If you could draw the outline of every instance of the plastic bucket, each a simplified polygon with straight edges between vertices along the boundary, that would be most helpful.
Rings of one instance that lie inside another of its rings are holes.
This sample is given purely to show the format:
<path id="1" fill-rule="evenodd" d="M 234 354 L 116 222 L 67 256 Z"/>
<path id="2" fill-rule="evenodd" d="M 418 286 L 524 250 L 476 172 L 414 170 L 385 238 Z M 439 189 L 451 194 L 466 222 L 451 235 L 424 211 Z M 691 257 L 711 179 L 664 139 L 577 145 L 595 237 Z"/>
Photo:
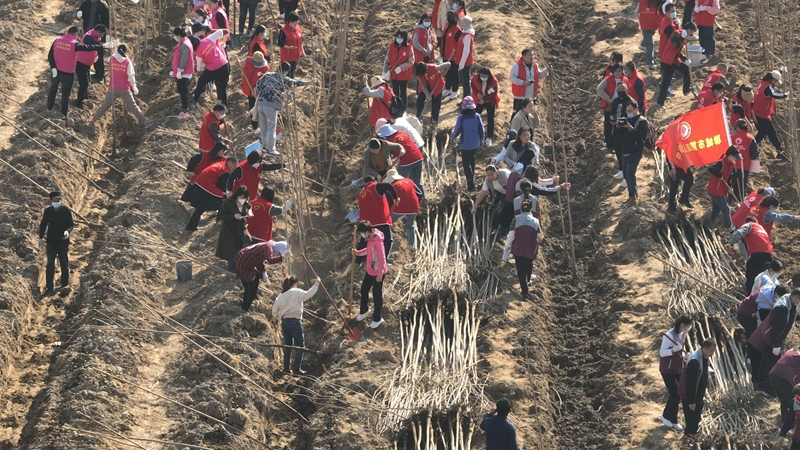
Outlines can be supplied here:
<path id="1" fill-rule="evenodd" d="M 188 281 L 192 279 L 192 271 L 193 263 L 190 261 L 179 261 L 176 263 L 177 279 L 179 281 Z"/>
<path id="2" fill-rule="evenodd" d="M 700 62 L 703 56 L 702 54 L 703 48 L 699 45 L 688 45 L 687 49 L 691 63 L 691 68 L 695 68 L 700 66 Z"/>

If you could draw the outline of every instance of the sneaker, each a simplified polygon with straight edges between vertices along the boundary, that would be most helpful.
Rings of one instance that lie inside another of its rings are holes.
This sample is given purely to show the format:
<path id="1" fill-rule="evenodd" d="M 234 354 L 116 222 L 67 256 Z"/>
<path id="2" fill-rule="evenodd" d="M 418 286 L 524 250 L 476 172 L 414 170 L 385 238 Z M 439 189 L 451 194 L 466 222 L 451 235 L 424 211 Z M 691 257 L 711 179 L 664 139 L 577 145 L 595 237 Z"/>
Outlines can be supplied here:
<path id="1" fill-rule="evenodd" d="M 708 63 L 709 59 L 707 57 L 703 56 L 702 58 L 701 56 L 700 63 L 701 65 L 704 64 Z"/>
<path id="2" fill-rule="evenodd" d="M 666 109 L 664 105 L 660 104 L 657 103 L 656 106 L 657 109 L 664 110 Z"/>
<path id="3" fill-rule="evenodd" d="M 284 368 L 280 371 L 284 374 L 288 375 L 292 375 L 293 373 L 291 369 L 287 368 Z"/>
<path id="4" fill-rule="evenodd" d="M 296 375 L 301 376 L 307 374 L 307 371 L 304 370 L 300 368 L 296 369 L 293 369 L 293 373 Z"/>
<path id="5" fill-rule="evenodd" d="M 149 128 L 154 124 L 154 120 L 152 119 L 147 119 L 146 123 L 145 124 L 145 128 Z"/>
<path id="6" fill-rule="evenodd" d="M 492 144 L 492 139 L 490 138 L 486 138 L 485 141 L 485 146 L 491 146 Z"/>
<path id="7" fill-rule="evenodd" d="M 664 419 L 663 415 L 659 417 L 665 427 L 670 428 L 674 427 L 673 426 L 673 423 L 665 418 Z"/>
<path id="8" fill-rule="evenodd" d="M 687 207 L 688 208 L 694 208 L 694 205 L 688 200 L 681 200 L 678 202 L 682 205 Z"/>
<path id="9" fill-rule="evenodd" d="M 459 91 L 454 91 L 450 94 L 449 98 L 452 100 L 456 99 L 460 94 Z"/>
<path id="10" fill-rule="evenodd" d="M 623 171 L 619 170 L 617 174 L 615 174 L 613 178 L 619 180 L 624 178 L 624 176 Z"/>
<path id="11" fill-rule="evenodd" d="M 384 323 L 384 319 L 379 320 L 381 321 L 372 321 L 370 325 L 370 328 L 375 329 L 379 327 L 380 325 Z"/>
<path id="12" fill-rule="evenodd" d="M 179 117 L 184 118 L 190 117 L 190 115 L 188 111 L 182 111 L 179 113 Z"/>
<path id="13" fill-rule="evenodd" d="M 670 89 L 668 89 L 667 96 L 670 97 L 675 97 L 675 93 Z"/>
<path id="14" fill-rule="evenodd" d="M 672 426 L 673 429 L 679 432 L 682 431 L 683 431 L 683 427 L 678 423 L 673 423 Z"/>
<path id="15" fill-rule="evenodd" d="M 446 97 L 450 95 L 452 91 L 449 89 L 444 89 L 442 92 L 442 96 L 443 98 Z"/>
<path id="16" fill-rule="evenodd" d="M 603 140 L 602 145 L 603 147 L 607 147 L 607 143 L 604 141 Z"/>
<path id="17" fill-rule="evenodd" d="M 365 320 L 369 312 L 368 310 L 368 312 L 361 314 L 359 314 L 356 318 L 356 320 L 360 322 Z"/>
<path id="18" fill-rule="evenodd" d="M 266 152 L 267 156 L 271 156 L 275 157 L 280 156 L 280 154 L 277 150 L 273 149 L 265 149 L 265 154 Z"/>
<path id="19" fill-rule="evenodd" d="M 654 64 L 650 64 L 646 66 L 649 70 L 654 70 L 658 67 Z"/>
<path id="20" fill-rule="evenodd" d="M 628 185 L 626 180 L 624 178 L 619 185 L 622 188 L 627 188 Z"/>

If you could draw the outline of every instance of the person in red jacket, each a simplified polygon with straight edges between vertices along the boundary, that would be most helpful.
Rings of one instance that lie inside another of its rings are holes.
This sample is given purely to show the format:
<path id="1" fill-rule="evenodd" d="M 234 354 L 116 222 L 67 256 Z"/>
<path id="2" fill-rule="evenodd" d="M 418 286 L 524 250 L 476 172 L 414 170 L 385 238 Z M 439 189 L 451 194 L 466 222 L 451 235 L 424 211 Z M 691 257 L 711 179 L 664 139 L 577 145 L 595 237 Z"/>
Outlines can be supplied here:
<path id="1" fill-rule="evenodd" d="M 628 85 L 627 95 L 639 104 L 639 109 L 642 116 L 646 116 L 647 105 L 646 90 L 646 84 L 644 79 L 637 70 L 637 65 L 632 61 L 625 63 L 623 75 L 628 78 L 627 87 Z"/>
<path id="2" fill-rule="evenodd" d="M 256 96 L 255 87 L 258 80 L 266 73 L 270 71 L 270 67 L 261 51 L 255 51 L 252 56 L 247 57 L 242 67 L 242 83 L 241 88 L 242 92 L 248 99 L 248 111 L 253 109 L 256 103 Z M 258 122 L 251 119 L 251 128 L 254 130 L 258 129 Z"/>
<path id="3" fill-rule="evenodd" d="M 267 40 L 266 27 L 262 25 L 257 25 L 250 39 L 248 49 L 248 56 L 252 57 L 256 51 L 260 51 L 267 62 L 267 67 L 269 67 L 270 55 L 266 44 Z"/>
<path id="4" fill-rule="evenodd" d="M 736 165 L 731 177 L 731 186 L 737 199 L 742 200 L 749 191 L 748 183 L 749 179 L 749 173 L 752 161 L 757 159 L 759 155 L 758 145 L 752 134 L 750 134 L 748 123 L 741 119 L 737 123 L 731 135 L 731 143 L 736 146 L 742 156 L 742 160 L 737 160 Z"/>
<path id="5" fill-rule="evenodd" d="M 390 88 L 384 78 L 377 76 L 372 77 L 369 81 L 369 85 L 367 85 L 367 79 L 365 75 L 364 79 L 365 85 L 363 89 L 365 94 L 373 99 L 371 100 L 369 124 L 373 128 L 379 119 L 392 119 L 389 109 L 394 95 L 392 88 Z"/>
<path id="6" fill-rule="evenodd" d="M 773 71 L 763 77 L 754 95 L 754 114 L 756 118 L 756 126 L 758 133 L 756 136 L 756 140 L 759 144 L 765 137 L 769 137 L 770 141 L 777 152 L 780 159 L 787 159 L 782 150 L 782 146 L 776 130 L 772 122 L 773 117 L 776 112 L 775 103 L 775 99 L 781 99 L 790 97 L 790 92 L 782 93 L 775 91 L 776 86 L 782 83 L 782 75 L 780 71 Z"/>
<path id="7" fill-rule="evenodd" d="M 723 100 L 723 96 L 725 88 L 724 84 L 720 82 L 716 82 L 710 90 L 701 91 L 697 98 L 698 103 L 697 108 L 699 109 L 713 105 L 718 103 Z"/>
<path id="8" fill-rule="evenodd" d="M 460 83 L 463 90 L 463 97 L 471 96 L 471 84 L 472 66 L 474 63 L 473 53 L 474 47 L 475 31 L 472 27 L 472 18 L 468 16 L 464 16 L 459 19 L 459 25 L 462 30 L 460 38 L 457 41 L 457 50 L 456 54 L 458 65 Z"/>
<path id="9" fill-rule="evenodd" d="M 658 109 L 664 109 L 664 103 L 667 97 L 670 84 L 675 71 L 680 71 L 683 75 L 683 94 L 688 96 L 691 91 L 691 76 L 690 72 L 689 61 L 682 58 L 682 51 L 685 45 L 685 41 L 688 37 L 693 35 L 696 30 L 696 25 L 690 22 L 684 25 L 684 29 L 674 29 L 670 26 L 666 27 L 666 32 L 672 31 L 668 40 L 669 43 L 661 56 L 661 68 L 662 76 L 657 104 Z"/>
<path id="10" fill-rule="evenodd" d="M 246 159 L 239 164 L 230 175 L 226 184 L 226 193 L 228 197 L 241 185 L 245 185 L 249 191 L 249 200 L 252 202 L 255 198 L 260 185 L 260 180 L 263 172 L 278 170 L 284 167 L 284 164 L 278 163 L 264 165 L 262 161 L 262 154 L 258 151 L 253 151 L 248 154 Z"/>
<path id="11" fill-rule="evenodd" d="M 405 110 L 407 104 L 407 88 L 408 82 L 411 78 L 415 59 L 415 53 L 412 46 L 408 41 L 408 32 L 404 29 L 400 29 L 395 33 L 394 40 L 389 46 L 383 64 L 383 78 L 392 80 L 392 92 L 399 98 Z"/>
<path id="12" fill-rule="evenodd" d="M 447 24 L 443 32 L 442 38 L 440 41 L 440 52 L 444 62 L 451 62 L 450 70 L 445 74 L 445 88 L 443 92 L 443 96 L 449 96 L 451 100 L 458 97 L 459 77 L 457 57 L 458 53 L 458 41 L 462 33 L 462 31 L 458 24 L 458 18 L 455 12 L 451 10 L 447 12 Z"/>
<path id="13" fill-rule="evenodd" d="M 751 131 L 753 131 L 752 124 L 757 121 L 753 112 L 753 105 L 754 95 L 752 87 L 746 84 L 742 84 L 733 96 L 731 100 L 730 127 L 734 129 L 736 122 L 740 119 L 744 119 L 750 122 Z"/>
<path id="14" fill-rule="evenodd" d="M 471 86 L 476 102 L 476 113 L 480 114 L 485 110 L 487 113 L 487 125 L 485 143 L 486 146 L 491 146 L 494 135 L 495 122 L 494 124 L 495 113 L 500 101 L 499 92 L 499 84 L 497 78 L 493 75 L 488 67 L 483 67 L 472 77 Z"/>
<path id="15" fill-rule="evenodd" d="M 401 145 L 403 149 L 391 153 L 392 160 L 399 159 L 397 172 L 402 176 L 412 180 L 422 193 L 420 197 L 424 197 L 424 190 L 421 177 L 424 160 L 423 154 L 417 146 L 413 139 L 407 132 L 400 131 L 391 125 L 387 124 L 382 126 L 377 134 L 379 138 L 385 139 L 389 142 L 395 143 Z"/>
<path id="16" fill-rule="evenodd" d="M 398 195 L 398 201 L 391 214 L 393 224 L 405 216 L 405 225 L 409 247 L 413 249 L 415 246 L 415 221 L 420 208 L 420 203 L 423 193 L 417 185 L 411 179 L 401 176 L 396 169 L 392 169 L 387 172 L 385 182 L 391 183 Z"/>
<path id="17" fill-rule="evenodd" d="M 367 221 L 383 234 L 383 242 L 386 261 L 388 259 L 392 246 L 392 225 L 391 210 L 397 203 L 398 196 L 394 187 L 388 182 L 377 182 L 373 176 L 367 176 L 363 178 L 364 186 L 358 197 L 359 217 L 359 221 Z"/>
<path id="18" fill-rule="evenodd" d="M 698 27 L 699 43 L 703 49 L 703 53 L 705 60 L 701 59 L 701 63 L 707 61 L 707 58 L 715 56 L 716 41 L 715 34 L 715 19 L 720 10 L 720 0 L 697 0 L 694 9 L 694 21 Z"/>
<path id="19" fill-rule="evenodd" d="M 756 210 L 764 198 L 777 195 L 776 191 L 771 187 L 765 187 L 753 191 L 742 200 L 741 204 L 737 210 L 732 216 L 733 225 L 738 228 L 744 225 L 746 217 L 751 216 L 755 216 L 759 213 L 753 214 L 752 210 Z"/>
<path id="20" fill-rule="evenodd" d="M 416 109 L 416 117 L 421 120 L 426 101 L 431 101 L 431 118 L 434 129 L 438 123 L 445 83 L 445 79 L 444 75 L 450 70 L 451 63 L 447 62 L 440 64 L 418 62 L 415 66 L 415 73 L 417 80 L 417 89 L 418 95 Z"/>
<path id="21" fill-rule="evenodd" d="M 735 160 L 742 160 L 742 156 L 736 146 L 731 146 L 717 163 L 709 167 L 709 171 L 710 175 L 708 184 L 706 189 L 712 201 L 712 207 L 710 215 L 710 222 L 713 226 L 721 212 L 724 225 L 728 231 L 732 228 L 731 214 L 727 199 L 728 195 L 733 192 L 729 184 L 729 178 L 735 167 Z"/>
<path id="22" fill-rule="evenodd" d="M 725 246 L 731 249 L 740 242 L 744 242 L 748 256 L 746 264 L 746 269 L 745 292 L 751 292 L 756 278 L 763 271 L 765 267 L 774 260 L 774 251 L 770 236 L 762 225 L 758 224 L 756 217 L 748 216 L 743 226 L 736 229 L 731 235 L 730 242 Z"/>
<path id="23" fill-rule="evenodd" d="M 644 50 L 645 64 L 651 69 L 655 68 L 654 61 L 654 47 L 653 36 L 658 29 L 661 19 L 659 4 L 660 0 L 638 0 L 636 11 L 638 16 L 639 24 L 642 34 L 642 41 L 639 48 Z"/>
<path id="24" fill-rule="evenodd" d="M 280 53 L 281 61 L 289 63 L 290 69 L 287 75 L 290 78 L 294 78 L 294 74 L 299 60 L 306 57 L 303 46 L 302 30 L 299 26 L 299 16 L 293 11 L 286 14 L 285 24 L 282 28 L 279 34 L 277 43 L 280 48 Z"/>
<path id="25" fill-rule="evenodd" d="M 429 63 L 435 58 L 435 43 L 433 29 L 431 28 L 432 22 L 431 17 L 427 14 L 423 14 L 415 27 L 412 36 L 412 43 L 414 54 L 414 58 L 415 64 L 420 62 Z"/>
<path id="26" fill-rule="evenodd" d="M 206 113 L 200 126 L 200 135 L 198 147 L 202 152 L 207 152 L 214 148 L 215 145 L 219 143 L 227 145 L 231 142 L 221 134 L 226 122 L 224 120 L 227 109 L 224 104 L 219 103 L 214 106 L 212 111 Z"/>
<path id="27" fill-rule="evenodd" d="M 717 65 L 717 69 L 715 70 L 706 77 L 702 89 L 701 87 L 701 92 L 711 90 L 713 85 L 718 82 L 721 82 L 726 88 L 729 83 L 726 77 L 728 71 L 728 67 L 726 63 L 721 63 Z"/>
<path id="28" fill-rule="evenodd" d="M 288 199 L 282 207 L 274 205 L 275 191 L 269 188 L 265 188 L 261 191 L 261 195 L 252 201 L 252 217 L 248 218 L 248 228 L 250 235 L 254 242 L 269 241 L 273 239 L 274 217 L 287 213 L 295 201 L 295 196 L 293 195 Z"/>
<path id="29" fill-rule="evenodd" d="M 194 156 L 188 161 L 186 170 L 190 176 L 189 183 L 180 200 L 189 203 L 192 201 L 192 191 L 197 178 L 202 171 L 212 164 L 226 159 L 225 152 L 227 147 L 223 144 L 217 143 L 211 151 L 207 152 L 202 151 Z"/>
<path id="30" fill-rule="evenodd" d="M 186 230 L 191 232 L 196 231 L 203 213 L 207 211 L 218 211 L 225 194 L 224 190 L 226 186 L 228 176 L 236 167 L 238 162 L 236 158 L 228 157 L 225 161 L 221 161 L 211 164 L 199 174 L 195 182 L 195 186 L 192 190 L 192 199 L 191 204 L 195 209 L 187 225 Z"/>

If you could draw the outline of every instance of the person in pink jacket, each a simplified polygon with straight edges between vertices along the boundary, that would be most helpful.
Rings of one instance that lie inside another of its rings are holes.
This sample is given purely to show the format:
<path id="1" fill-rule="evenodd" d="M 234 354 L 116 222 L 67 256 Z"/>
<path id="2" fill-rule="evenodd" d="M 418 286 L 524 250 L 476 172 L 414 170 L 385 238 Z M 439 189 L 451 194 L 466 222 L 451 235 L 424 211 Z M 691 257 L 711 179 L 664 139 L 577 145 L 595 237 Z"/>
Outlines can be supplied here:
<path id="1" fill-rule="evenodd" d="M 365 248 L 360 250 L 351 249 L 356 256 L 366 256 L 366 272 L 361 287 L 361 296 L 360 311 L 356 321 L 364 321 L 369 311 L 368 303 L 370 288 L 373 292 L 374 309 L 373 318 L 370 327 L 374 329 L 380 326 L 385 321 L 380 317 L 383 303 L 382 290 L 384 276 L 388 271 L 383 242 L 385 237 L 382 232 L 374 228 L 369 221 L 362 221 L 357 224 L 357 232 L 365 239 L 367 244 Z"/>

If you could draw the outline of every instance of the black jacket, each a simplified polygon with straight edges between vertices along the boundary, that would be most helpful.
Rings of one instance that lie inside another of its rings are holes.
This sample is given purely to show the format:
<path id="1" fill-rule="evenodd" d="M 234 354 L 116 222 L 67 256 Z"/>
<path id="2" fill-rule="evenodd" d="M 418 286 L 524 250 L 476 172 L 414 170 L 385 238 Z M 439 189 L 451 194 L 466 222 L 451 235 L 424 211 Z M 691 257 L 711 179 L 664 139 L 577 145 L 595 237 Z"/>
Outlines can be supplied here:
<path id="1" fill-rule="evenodd" d="M 52 244 L 67 243 L 70 241 L 62 239 L 65 231 L 71 232 L 74 226 L 71 210 L 66 206 L 63 205 L 57 210 L 51 206 L 46 208 L 43 214 L 39 229 L 39 238 L 45 238 L 45 230 L 47 233 L 47 242 Z"/>
<path id="2" fill-rule="evenodd" d="M 708 376 L 709 360 L 706 358 L 702 358 L 703 370 L 698 384 L 698 372 L 700 368 L 698 362 L 695 360 L 690 360 L 686 367 L 684 375 L 686 378 L 686 398 L 685 400 L 687 404 L 693 404 L 703 400 L 708 383 Z M 693 387 L 697 386 L 696 392 Z"/>
<path id="3" fill-rule="evenodd" d="M 774 315 L 772 325 L 772 342 L 773 348 L 778 347 L 782 347 L 785 339 L 793 327 L 797 314 L 797 307 L 790 302 L 791 308 L 788 312 L 784 306 L 777 306 L 769 313 Z"/>
<path id="4" fill-rule="evenodd" d="M 109 8 L 102 0 L 98 0 L 97 4 L 96 13 L 94 20 L 94 25 L 90 26 L 91 0 L 84 0 L 78 10 L 82 12 L 83 28 L 83 32 L 85 33 L 96 25 L 103 24 L 110 28 L 109 13 Z"/>
<path id="5" fill-rule="evenodd" d="M 648 132 L 647 119 L 642 116 L 637 117 L 632 119 L 628 119 L 628 121 L 633 128 L 630 129 L 626 127 L 618 127 L 617 130 L 620 134 L 620 148 L 623 155 L 631 154 L 644 151 L 644 141 Z"/>

